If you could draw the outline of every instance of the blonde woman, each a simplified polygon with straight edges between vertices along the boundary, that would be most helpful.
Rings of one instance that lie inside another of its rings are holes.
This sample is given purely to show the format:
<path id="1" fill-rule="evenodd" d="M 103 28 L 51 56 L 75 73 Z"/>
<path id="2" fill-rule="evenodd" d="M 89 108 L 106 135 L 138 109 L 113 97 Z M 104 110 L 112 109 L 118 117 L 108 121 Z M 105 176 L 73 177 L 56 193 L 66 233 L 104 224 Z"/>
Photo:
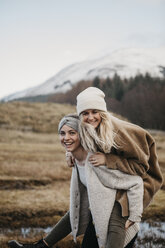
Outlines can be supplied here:
<path id="1" fill-rule="evenodd" d="M 111 115 L 107 110 L 106 103 L 104 99 L 105 95 L 101 90 L 95 87 L 89 87 L 80 93 L 77 97 L 77 112 L 81 120 L 80 129 L 81 142 L 85 150 L 88 151 L 93 152 L 89 159 L 90 162 L 95 168 L 99 166 L 104 165 L 111 169 L 116 169 L 128 174 L 141 176 L 143 180 L 144 186 L 143 208 L 146 208 L 152 199 L 154 195 L 161 187 L 163 179 L 158 162 L 155 142 L 151 135 L 145 130 L 138 126 L 121 120 Z M 117 190 L 116 201 L 120 206 L 120 218 L 129 216 L 128 200 L 126 191 Z M 119 218 L 110 222 L 110 227 L 115 228 L 117 233 Z M 127 228 L 134 223 L 128 220 L 126 223 L 125 228 Z"/>

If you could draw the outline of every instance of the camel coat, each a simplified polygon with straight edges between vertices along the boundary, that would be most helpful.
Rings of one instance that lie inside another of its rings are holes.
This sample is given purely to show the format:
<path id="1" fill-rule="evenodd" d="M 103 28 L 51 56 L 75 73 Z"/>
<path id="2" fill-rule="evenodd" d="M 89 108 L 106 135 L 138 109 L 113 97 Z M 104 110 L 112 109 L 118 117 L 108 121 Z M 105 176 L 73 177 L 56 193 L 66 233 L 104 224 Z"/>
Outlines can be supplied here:
<path id="1" fill-rule="evenodd" d="M 113 129 L 115 133 L 115 142 L 118 146 L 118 149 L 112 148 L 111 154 L 106 154 L 106 164 L 108 168 L 115 169 L 119 170 L 132 175 L 138 175 L 142 177 L 144 184 L 144 188 L 143 207 L 146 208 L 149 204 L 155 194 L 160 188 L 162 184 L 163 180 L 162 174 L 160 169 L 156 152 L 156 145 L 154 140 L 152 136 L 147 131 L 140 127 L 131 123 L 121 120 L 112 116 L 112 123 Z M 117 201 L 121 204 L 122 210 L 122 216 L 129 216 L 128 209 L 128 201 L 126 192 L 119 190 L 116 197 Z"/>

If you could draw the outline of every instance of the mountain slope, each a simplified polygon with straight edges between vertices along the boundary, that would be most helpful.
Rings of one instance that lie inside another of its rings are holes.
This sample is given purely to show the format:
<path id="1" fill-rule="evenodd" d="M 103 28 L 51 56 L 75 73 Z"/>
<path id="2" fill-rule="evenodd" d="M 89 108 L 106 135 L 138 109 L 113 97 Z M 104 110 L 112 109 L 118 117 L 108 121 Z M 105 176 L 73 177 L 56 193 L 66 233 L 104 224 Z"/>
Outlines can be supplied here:
<path id="1" fill-rule="evenodd" d="M 28 97 L 40 95 L 44 95 L 62 92 L 65 92 L 72 88 L 72 86 L 81 80 L 91 80 L 97 76 L 101 78 L 112 77 L 116 72 L 121 78 L 126 78 L 133 77 L 140 73 L 144 75 L 147 71 L 152 77 L 161 77 L 165 76 L 165 48 L 143 49 L 130 48 L 128 49 L 120 49 L 98 58 L 92 59 L 79 63 L 73 64 L 65 68 L 59 72 L 53 77 L 49 79 L 44 83 L 32 88 L 10 95 L 2 99 L 3 101 L 7 101 L 24 97 Z"/>

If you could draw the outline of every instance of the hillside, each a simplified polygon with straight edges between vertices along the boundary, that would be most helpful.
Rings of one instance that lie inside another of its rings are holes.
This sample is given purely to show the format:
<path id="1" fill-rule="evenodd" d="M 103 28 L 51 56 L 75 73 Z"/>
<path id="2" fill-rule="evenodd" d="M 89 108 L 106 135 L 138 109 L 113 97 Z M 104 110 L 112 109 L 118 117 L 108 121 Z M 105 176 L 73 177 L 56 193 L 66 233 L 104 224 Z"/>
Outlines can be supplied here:
<path id="1" fill-rule="evenodd" d="M 60 93 L 64 93 L 71 89 L 77 83 L 82 80 L 93 80 L 97 76 L 104 79 L 108 77 L 111 78 L 116 74 L 123 78 L 127 78 L 134 77 L 138 74 L 144 75 L 148 72 L 152 77 L 163 77 L 165 74 L 165 48 L 163 47 L 161 48 L 149 49 L 130 48 L 124 49 L 120 49 L 103 55 L 98 57 L 92 58 L 86 61 L 79 63 L 72 64 L 65 68 L 60 71 L 52 77 L 45 82 L 37 86 L 5 97 L 0 100 L 7 101 L 27 97 Z"/>
<path id="2" fill-rule="evenodd" d="M 62 104 L 64 105 L 53 103 L 36 103 L 16 102 L 10 102 L 6 103 L 0 103 L 0 128 L 16 130 L 25 131 L 48 133 L 57 133 L 57 129 L 59 121 L 65 114 L 72 113 L 76 111 L 75 106 L 72 106 L 68 104 Z"/>

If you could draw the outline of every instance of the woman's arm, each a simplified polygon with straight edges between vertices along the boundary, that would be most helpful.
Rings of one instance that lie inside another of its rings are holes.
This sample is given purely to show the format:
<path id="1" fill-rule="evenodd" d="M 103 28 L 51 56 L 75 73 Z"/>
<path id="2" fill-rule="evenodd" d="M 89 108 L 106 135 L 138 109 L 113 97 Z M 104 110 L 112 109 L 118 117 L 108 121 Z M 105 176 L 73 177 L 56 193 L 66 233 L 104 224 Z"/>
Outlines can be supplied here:
<path id="1" fill-rule="evenodd" d="M 156 149 L 155 151 L 151 151 L 151 147 L 155 142 L 153 138 L 147 131 L 136 125 L 125 122 L 121 122 L 121 123 L 117 125 L 117 131 L 115 137 L 115 142 L 117 146 L 116 148 L 112 148 L 110 153 L 105 155 L 106 157 L 106 166 L 109 168 L 113 169 L 117 169 L 126 173 L 133 175 L 138 175 L 142 177 L 143 178 L 147 174 L 149 170 L 151 165 L 151 160 L 150 162 L 151 155 L 157 156 L 156 155 Z"/>
<path id="2" fill-rule="evenodd" d="M 128 174 L 133 175 L 138 175 L 142 177 L 144 176 L 149 168 L 148 164 L 142 164 L 138 161 L 136 159 L 130 158 L 126 158 L 122 156 L 114 154 L 106 154 L 105 157 L 105 163 L 107 167 L 112 169 L 116 169 Z"/>
<path id="3" fill-rule="evenodd" d="M 143 165 L 134 159 L 128 158 L 130 159 L 127 159 L 122 156 L 110 153 L 111 154 L 106 154 L 98 152 L 91 155 L 89 159 L 90 163 L 92 163 L 93 166 L 98 166 L 105 165 L 110 169 L 114 169 L 119 170 L 125 173 L 132 175 L 138 175 L 142 177 L 144 174 L 145 176 L 147 169 L 148 171 L 148 166 Z"/>
<path id="4" fill-rule="evenodd" d="M 144 192 L 143 185 L 143 181 L 141 177 L 139 176 L 126 174 L 118 170 L 115 170 L 109 169 L 105 166 L 100 166 L 98 167 L 93 167 L 94 170 L 102 184 L 106 187 L 117 190 L 126 190 L 127 192 L 128 199 L 129 205 L 129 219 L 133 222 L 138 222 L 141 220 L 141 216 L 143 211 L 143 196 Z"/>

